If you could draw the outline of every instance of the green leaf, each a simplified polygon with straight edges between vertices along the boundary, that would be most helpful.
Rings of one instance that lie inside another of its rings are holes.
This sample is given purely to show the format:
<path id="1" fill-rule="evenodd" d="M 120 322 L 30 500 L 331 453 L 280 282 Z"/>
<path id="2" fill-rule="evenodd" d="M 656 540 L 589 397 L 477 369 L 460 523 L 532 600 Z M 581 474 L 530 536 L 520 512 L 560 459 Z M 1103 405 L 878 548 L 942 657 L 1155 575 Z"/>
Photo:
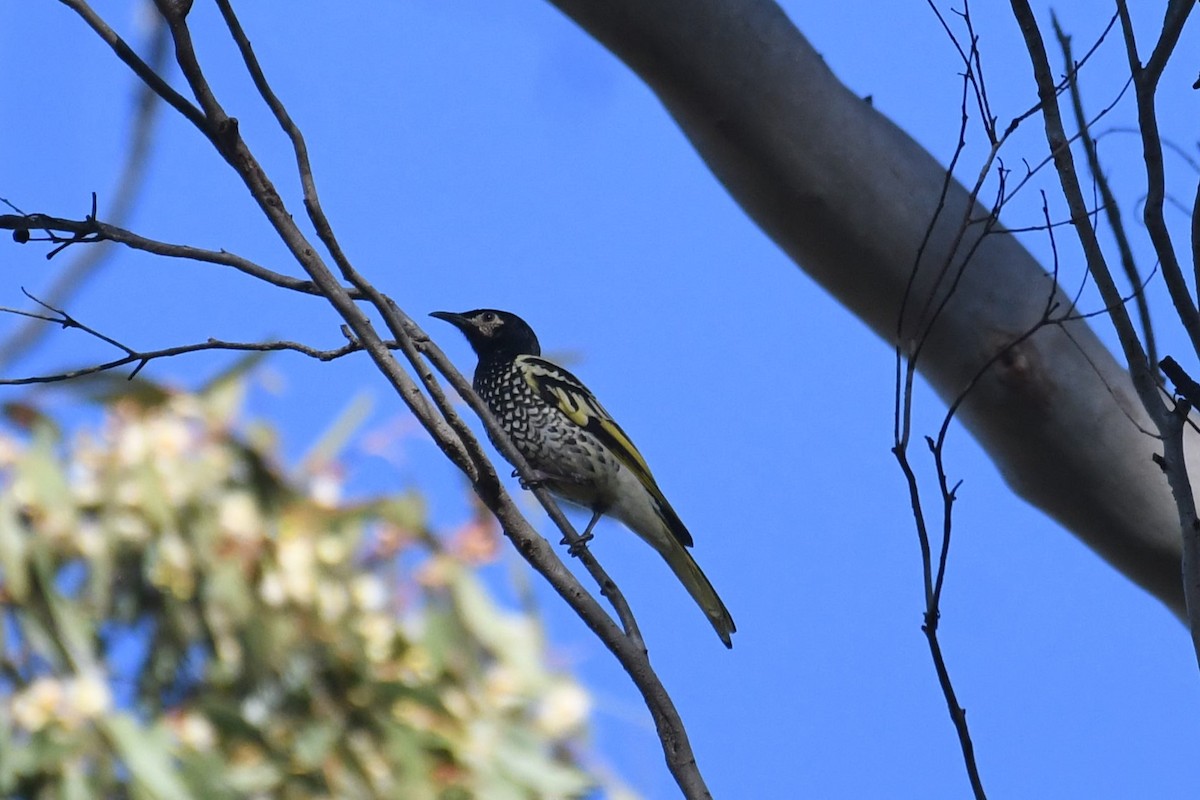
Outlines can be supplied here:
<path id="1" fill-rule="evenodd" d="M 302 768 L 309 769 L 318 767 L 344 734 L 341 726 L 328 721 L 322 720 L 305 725 L 295 736 L 292 755 L 295 762 Z"/>
<path id="2" fill-rule="evenodd" d="M 209 380 L 198 389 L 197 394 L 202 397 L 210 399 L 220 393 L 232 390 L 240 397 L 243 392 L 245 384 L 245 377 L 267 357 L 271 354 L 265 351 L 252 351 L 234 359 L 231 364 Z M 227 416 L 220 419 L 228 419 Z"/>
<path id="3" fill-rule="evenodd" d="M 55 590 L 53 581 L 54 573 L 50 555 L 42 548 L 35 548 L 32 561 L 44 599 L 51 613 L 53 628 L 47 632 L 56 638 L 65 652 L 74 673 L 95 669 L 95 656 L 93 646 L 95 631 L 93 621 L 84 616 L 72 601 L 65 598 Z"/>
<path id="4" fill-rule="evenodd" d="M 28 481 L 35 495 L 27 500 L 41 511 L 48 513 L 57 512 L 74 514 L 74 506 L 70 502 L 71 493 L 57 450 L 60 440 L 57 429 L 48 425 L 37 425 L 31 445 L 21 455 L 18 464 L 18 478 Z"/>
<path id="5" fill-rule="evenodd" d="M 22 402 L 7 402 L 0 405 L 0 415 L 14 426 L 24 430 L 35 430 L 40 427 L 45 426 L 54 431 L 56 435 L 61 435 L 57 423 L 35 406 Z"/>
<path id="6" fill-rule="evenodd" d="M 4 492 L 0 494 L 0 575 L 3 579 L 3 584 L 11 598 L 19 604 L 24 603 L 29 594 L 28 549 L 25 530 L 19 519 L 11 493 Z"/>
<path id="7" fill-rule="evenodd" d="M 154 800 L 192 800 L 195 796 L 180 777 L 175 759 L 170 748 L 168 735 L 162 729 L 143 729 L 127 714 L 115 713 L 100 721 L 113 747 L 129 771 L 133 779 L 136 796 Z"/>
<path id="8" fill-rule="evenodd" d="M 336 459 L 353 435 L 367 419 L 373 407 L 373 402 L 368 394 L 360 393 L 351 400 L 301 459 L 298 471 L 301 475 L 318 471 L 325 465 Z"/>
<path id="9" fill-rule="evenodd" d="M 511 664 L 531 679 L 545 672 L 541 662 L 540 636 L 531 618 L 502 610 L 491 599 L 476 576 L 464 568 L 456 568 L 450 583 L 458 610 L 464 624 L 473 636 L 490 649 L 498 657 Z"/>
<path id="10" fill-rule="evenodd" d="M 371 513 L 382 520 L 406 529 L 418 530 L 425 526 L 427 518 L 426 504 L 423 496 L 416 492 L 411 491 L 398 496 L 377 501 L 371 505 Z"/>
<path id="11" fill-rule="evenodd" d="M 128 372 L 103 372 L 75 378 L 63 385 L 69 390 L 98 405 L 111 405 L 118 401 L 131 401 L 145 409 L 161 406 L 171 398 L 172 392 L 163 386 L 141 377 L 128 378 Z"/>
<path id="12" fill-rule="evenodd" d="M 14 791 L 17 779 L 21 772 L 19 762 L 29 760 L 24 749 L 19 750 L 13 746 L 13 722 L 8 703 L 0 703 L 0 793 L 6 796 Z"/>
<path id="13" fill-rule="evenodd" d="M 544 797 L 573 797 L 581 795 L 594 786 L 595 781 L 578 768 L 560 763 L 551 757 L 542 741 L 531 734 L 528 730 L 513 728 L 496 744 L 495 759 L 501 771 L 528 794 Z"/>
<path id="14" fill-rule="evenodd" d="M 228 766 L 218 752 L 192 753 L 185 753 L 180 756 L 179 772 L 181 777 L 193 791 L 196 797 L 206 800 L 243 800 L 245 795 L 237 791 L 230 783 L 226 774 Z"/>
<path id="15" fill-rule="evenodd" d="M 0 797 L 20 795 L 34 780 L 55 798 L 126 797 L 145 800 L 239 800 L 246 797 L 436 800 L 499 800 L 582 796 L 600 781 L 572 762 L 582 732 L 573 730 L 550 741 L 538 723 L 544 693 L 565 678 L 549 666 L 535 610 L 504 608 L 467 564 L 434 541 L 423 498 L 416 490 L 332 505 L 312 499 L 309 485 L 288 475 L 270 436 L 251 437 L 236 420 L 244 391 L 242 376 L 258 358 L 244 360 L 208 385 L 202 398 L 158 389 L 165 402 L 152 407 L 124 401 L 97 432 L 64 438 L 36 414 L 32 437 L 12 472 L 21 493 L 0 494 L 0 579 L 12 599 L 0 649 L 17 666 L 63 682 L 63 698 L 36 733 L 20 729 L 0 696 Z M 322 470 L 341 453 L 370 409 L 359 397 L 335 420 L 308 456 Z M 107 623 L 122 624 L 144 639 L 149 659 L 134 669 L 107 662 L 99 634 Z M 130 711 L 73 702 L 93 697 L 68 680 L 84 672 L 115 677 L 133 688 Z M 394 629 L 390 613 L 356 599 L 357 580 L 366 575 L 385 579 L 404 618 Z M 79 467 L 96 483 L 84 510 L 70 479 Z M 313 559 L 282 557 L 293 536 L 312 544 Z M 86 582 L 84 591 L 58 592 L 65 565 Z M 399 552 L 370 546 L 381 530 L 403 545 Z M 164 448 L 146 439 L 164 431 L 170 435 Z M 180 431 L 199 448 L 176 447 Z"/>
<path id="16" fill-rule="evenodd" d="M 63 772 L 60 797 L 64 800 L 93 800 L 97 794 L 89 784 L 84 766 L 78 758 L 73 758 L 62 765 Z"/>

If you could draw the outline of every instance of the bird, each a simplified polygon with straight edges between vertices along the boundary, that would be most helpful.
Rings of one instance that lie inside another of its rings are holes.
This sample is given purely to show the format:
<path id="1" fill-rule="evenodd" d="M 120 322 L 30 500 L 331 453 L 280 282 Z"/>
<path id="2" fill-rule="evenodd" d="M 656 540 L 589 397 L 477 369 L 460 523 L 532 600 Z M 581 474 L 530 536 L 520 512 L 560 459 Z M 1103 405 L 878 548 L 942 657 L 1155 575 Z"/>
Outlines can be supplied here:
<path id="1" fill-rule="evenodd" d="M 688 549 L 694 545 L 691 535 L 660 489 L 646 462 L 627 435 L 586 386 L 567 369 L 542 357 L 539 340 L 530 326 L 516 314 L 494 309 L 479 309 L 463 312 L 433 312 L 430 316 L 449 322 L 462 332 L 478 358 L 472 388 L 486 404 L 534 473 L 523 477 L 523 486 L 534 481 L 560 498 L 593 512 L 577 546 L 591 540 L 593 527 L 604 514 L 617 519 L 657 551 L 702 610 L 726 647 L 732 648 L 731 635 L 736 629 L 731 615 Z"/>

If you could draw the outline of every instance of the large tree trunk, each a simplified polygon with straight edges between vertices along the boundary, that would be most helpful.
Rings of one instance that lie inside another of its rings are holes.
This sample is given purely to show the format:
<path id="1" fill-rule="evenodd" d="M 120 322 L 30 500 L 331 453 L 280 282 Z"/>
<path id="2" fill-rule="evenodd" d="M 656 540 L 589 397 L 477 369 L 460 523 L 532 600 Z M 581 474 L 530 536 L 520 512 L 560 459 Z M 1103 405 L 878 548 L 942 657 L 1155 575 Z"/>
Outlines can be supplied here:
<path id="1" fill-rule="evenodd" d="M 651 87 L 718 178 L 753 219 L 805 270 L 889 343 L 896 344 L 899 306 L 942 190 L 946 170 L 915 141 L 841 84 L 778 6 L 766 0 L 553 0 L 554 4 L 628 64 Z M 970 392 L 959 415 L 1017 493 L 1056 519 L 1130 578 L 1182 615 L 1179 519 L 1165 479 L 1150 457 L 1160 449 L 1127 374 L 1083 320 L 1044 328 L 1003 355 Z M 970 199 L 967 189 L 954 181 L 925 250 L 914 286 L 915 308 L 946 285 L 936 281 L 943 263 L 960 264 L 963 254 L 976 247 L 948 305 L 931 332 L 918 365 L 923 375 L 948 403 L 960 395 L 983 365 L 1042 319 L 1051 293 L 1061 316 L 1071 302 L 1014 236 L 973 226 L 954 248 Z M 989 210 L 976 206 L 971 216 L 986 219 Z M 904 340 L 918 329 L 906 324 Z"/>

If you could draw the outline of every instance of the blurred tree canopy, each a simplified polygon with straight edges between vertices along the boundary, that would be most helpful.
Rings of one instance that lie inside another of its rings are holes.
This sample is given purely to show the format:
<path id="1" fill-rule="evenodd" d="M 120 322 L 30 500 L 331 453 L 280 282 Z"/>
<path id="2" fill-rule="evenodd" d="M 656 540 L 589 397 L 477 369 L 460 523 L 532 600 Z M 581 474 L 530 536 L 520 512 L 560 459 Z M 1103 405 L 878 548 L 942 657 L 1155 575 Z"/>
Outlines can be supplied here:
<path id="1" fill-rule="evenodd" d="M 0 453 L 0 796 L 20 798 L 496 798 L 568 798 L 606 789 L 610 798 L 628 794 L 584 763 L 590 696 L 569 674 L 550 667 L 537 614 L 501 609 L 471 568 L 496 556 L 496 532 L 484 514 L 443 543 L 426 525 L 421 496 L 415 491 L 356 502 L 342 500 L 337 462 L 298 478 L 281 467 L 269 426 L 237 423 L 245 381 L 234 371 L 194 394 L 140 384 L 105 401 L 102 423 L 65 435 L 34 406 L 9 404 Z M 326 453 L 336 453 L 347 433 L 335 424 Z"/>

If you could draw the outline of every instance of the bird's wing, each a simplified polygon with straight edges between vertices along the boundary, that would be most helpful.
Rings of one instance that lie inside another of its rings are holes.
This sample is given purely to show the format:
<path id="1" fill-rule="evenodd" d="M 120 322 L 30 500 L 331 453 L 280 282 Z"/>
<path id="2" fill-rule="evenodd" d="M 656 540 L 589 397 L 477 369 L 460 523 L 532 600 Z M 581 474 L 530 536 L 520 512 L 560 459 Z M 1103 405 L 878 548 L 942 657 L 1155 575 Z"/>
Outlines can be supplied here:
<path id="1" fill-rule="evenodd" d="M 587 388 L 570 372 L 548 361 L 534 356 L 522 355 L 514 361 L 530 387 L 546 402 L 556 407 L 572 422 L 590 433 L 615 455 L 650 495 L 670 536 L 656 535 L 647 539 L 660 553 L 688 591 L 704 611 L 726 647 L 732 647 L 731 634 L 737 630 L 731 616 L 710 582 L 687 550 L 693 544 L 691 536 L 658 487 L 644 459 L 629 438 Z"/>
<path id="2" fill-rule="evenodd" d="M 617 457 L 621 464 L 628 468 L 655 501 L 671 533 L 685 546 L 692 547 L 693 539 L 662 493 L 653 477 L 645 460 L 626 434 L 590 391 L 569 371 L 545 359 L 523 354 L 515 362 L 528 384 L 546 402 L 557 407 L 566 417 L 594 436 Z"/>

